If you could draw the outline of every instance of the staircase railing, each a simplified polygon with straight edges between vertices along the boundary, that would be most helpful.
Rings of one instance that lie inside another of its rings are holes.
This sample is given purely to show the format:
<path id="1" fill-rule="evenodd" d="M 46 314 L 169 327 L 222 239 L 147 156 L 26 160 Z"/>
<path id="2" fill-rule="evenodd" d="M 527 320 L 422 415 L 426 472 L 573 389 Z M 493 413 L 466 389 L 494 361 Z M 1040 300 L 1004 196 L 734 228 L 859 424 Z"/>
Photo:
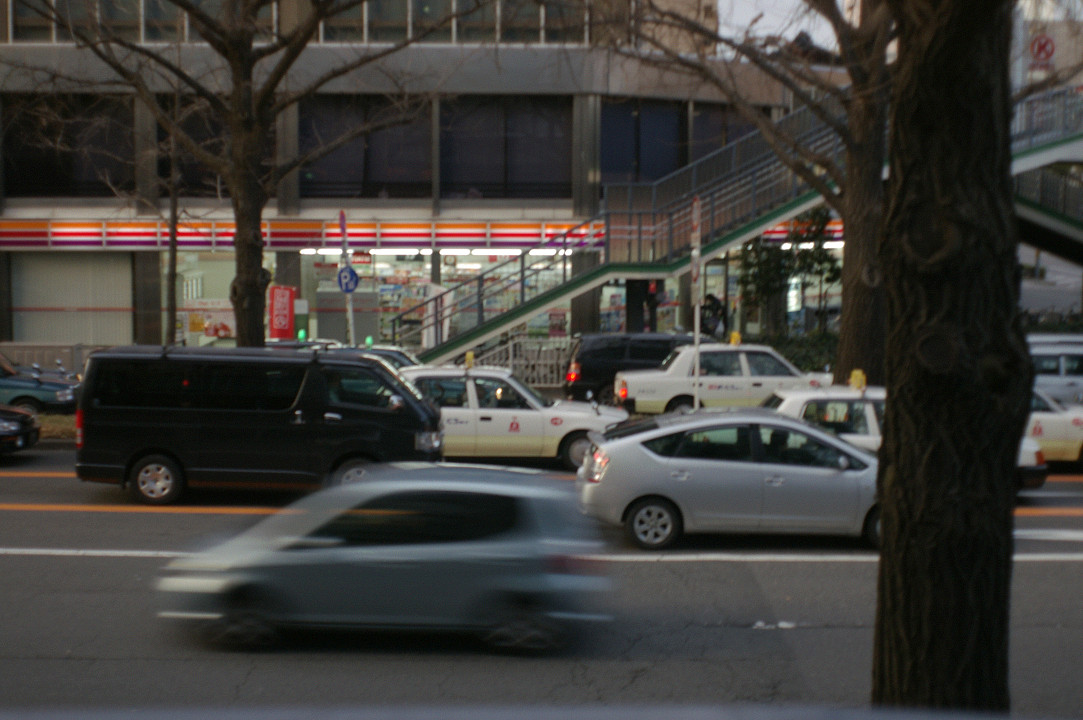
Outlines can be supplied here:
<path id="1" fill-rule="evenodd" d="M 393 341 L 414 348 L 434 348 L 459 335 L 499 327 L 508 299 L 516 308 L 548 296 L 585 272 L 596 272 L 598 263 L 671 263 L 689 255 L 694 197 L 699 199 L 701 211 L 700 232 L 704 244 L 813 196 L 813 190 L 778 158 L 761 134 L 755 132 L 655 182 L 612 184 L 605 186 L 602 212 L 581 224 L 440 293 L 392 318 Z M 1083 132 L 1083 98 L 1069 90 L 1060 90 L 1029 98 L 1018 105 L 1012 123 L 1013 153 L 1046 146 Z M 779 120 L 786 132 L 817 152 L 835 158 L 841 165 L 843 148 L 836 134 L 806 107 Z"/>

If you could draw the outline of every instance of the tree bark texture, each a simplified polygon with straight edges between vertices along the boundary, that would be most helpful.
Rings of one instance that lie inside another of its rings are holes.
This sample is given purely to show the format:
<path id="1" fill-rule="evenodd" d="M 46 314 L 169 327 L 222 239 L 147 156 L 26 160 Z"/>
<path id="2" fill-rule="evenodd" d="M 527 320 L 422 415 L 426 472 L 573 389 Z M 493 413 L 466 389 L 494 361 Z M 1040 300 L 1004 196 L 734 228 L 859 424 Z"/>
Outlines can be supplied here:
<path id="1" fill-rule="evenodd" d="M 886 156 L 885 131 L 887 124 L 888 86 L 886 69 L 869 82 L 854 84 L 847 114 L 847 124 L 851 139 L 846 156 L 846 172 L 841 202 L 846 242 L 842 267 L 842 298 L 838 347 L 834 372 L 835 382 L 846 383 L 855 368 L 864 371 L 869 385 L 884 385 L 885 316 L 883 282 L 878 252 L 878 244 L 883 218 L 884 194 L 883 171 Z"/>
<path id="2" fill-rule="evenodd" d="M 887 309 L 885 370 L 889 397 L 878 480 L 883 534 L 874 645 L 873 704 L 1008 711 L 1008 642 L 1015 462 L 1029 404 L 1032 372 L 1017 309 L 1020 280 L 1010 178 L 1010 91 L 1008 76 L 1012 5 L 1006 0 L 889 0 L 899 30 L 898 59 L 891 107 L 890 172 L 884 230 L 880 250 Z"/>
<path id="3" fill-rule="evenodd" d="M 267 148 L 273 147 L 267 128 L 273 127 L 273 118 L 251 119 L 248 111 L 235 105 L 231 131 L 231 168 L 227 178 L 235 221 L 236 233 L 234 239 L 236 274 L 230 289 L 230 299 L 235 313 L 237 345 L 243 347 L 260 347 L 264 345 L 264 317 L 266 302 L 266 292 L 271 280 L 271 273 L 263 267 L 262 211 L 268 199 L 262 181 L 269 160 Z M 242 94 L 238 101 L 240 105 L 251 101 Z"/>

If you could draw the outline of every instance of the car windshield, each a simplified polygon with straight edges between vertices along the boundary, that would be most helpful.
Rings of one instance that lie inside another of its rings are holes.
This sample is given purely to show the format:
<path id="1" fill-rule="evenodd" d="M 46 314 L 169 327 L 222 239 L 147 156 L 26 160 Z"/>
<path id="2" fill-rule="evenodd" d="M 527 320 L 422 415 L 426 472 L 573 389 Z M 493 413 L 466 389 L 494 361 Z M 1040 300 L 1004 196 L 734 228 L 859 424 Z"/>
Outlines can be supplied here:
<path id="1" fill-rule="evenodd" d="M 613 440 L 623 438 L 639 433 L 657 429 L 659 426 L 656 418 L 651 417 L 649 418 L 622 422 L 608 429 L 604 433 L 605 440 Z"/>
<path id="2" fill-rule="evenodd" d="M 512 375 L 509 379 L 514 386 L 525 396 L 532 400 L 536 404 L 543 407 L 548 407 L 553 405 L 555 401 L 546 398 L 539 393 L 533 388 L 524 382 L 513 376 Z"/>

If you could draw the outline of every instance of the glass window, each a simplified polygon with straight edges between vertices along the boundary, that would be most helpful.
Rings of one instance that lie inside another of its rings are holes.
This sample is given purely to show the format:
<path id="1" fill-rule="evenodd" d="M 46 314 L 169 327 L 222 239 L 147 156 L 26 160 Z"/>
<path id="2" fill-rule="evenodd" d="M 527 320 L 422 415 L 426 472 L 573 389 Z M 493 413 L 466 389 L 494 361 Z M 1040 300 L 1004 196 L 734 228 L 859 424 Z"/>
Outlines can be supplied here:
<path id="1" fill-rule="evenodd" d="M 176 41 L 183 37 L 184 31 L 184 17 L 177 6 L 167 0 L 143 0 L 144 14 L 144 26 L 145 40 L 151 42 L 169 42 Z"/>
<path id="2" fill-rule="evenodd" d="M 419 198 L 432 196 L 432 136 L 430 104 L 426 103 L 425 107 L 403 122 L 370 133 L 368 137 L 365 197 Z M 370 106 L 370 119 L 374 111 Z"/>
<path id="3" fill-rule="evenodd" d="M 504 133 L 506 149 L 506 183 L 503 195 L 507 197 L 571 197 L 572 162 L 571 101 L 559 98 L 520 97 L 504 99 L 502 103 L 506 109 Z"/>
<path id="4" fill-rule="evenodd" d="M 95 373 L 94 388 L 90 395 L 98 407 L 184 408 L 196 406 L 199 395 L 194 379 L 194 365 L 110 360 L 101 360 Z"/>
<path id="5" fill-rule="evenodd" d="M 845 455 L 835 448 L 820 442 L 801 432 L 777 427 L 760 426 L 760 440 L 763 448 L 764 462 L 805 466 L 838 468 L 840 459 Z"/>
<path id="6" fill-rule="evenodd" d="M 742 376 L 743 372 L 740 361 L 740 355 L 736 352 L 710 352 L 701 354 L 701 363 L 700 370 L 702 375 L 721 376 Z"/>
<path id="7" fill-rule="evenodd" d="M 647 182 L 657 180 L 679 169 L 683 164 L 683 150 L 685 133 L 683 118 L 686 114 L 679 103 L 641 102 L 639 114 L 639 180 Z"/>
<path id="8" fill-rule="evenodd" d="M 305 367 L 237 364 L 229 364 L 206 366 L 204 388 L 201 394 L 204 406 L 213 409 L 236 410 L 285 410 L 292 406 L 299 392 L 305 373 Z"/>
<path id="9" fill-rule="evenodd" d="M 487 2 L 472 5 L 466 9 L 458 8 L 464 14 L 456 20 L 457 29 L 456 33 L 457 41 L 461 43 L 492 42 L 496 39 L 495 3 Z"/>
<path id="10" fill-rule="evenodd" d="M 545 43 L 585 43 L 586 4 L 575 0 L 558 0 L 544 3 L 544 29 Z"/>
<path id="11" fill-rule="evenodd" d="M 363 195 L 366 158 L 366 137 L 361 136 L 303 166 L 300 173 L 300 192 L 302 197 L 357 197 Z M 358 125 L 365 122 L 366 107 L 358 98 L 339 95 L 320 95 L 309 99 L 300 105 L 298 134 L 299 152 L 304 155 L 338 139 Z"/>
<path id="12" fill-rule="evenodd" d="M 453 378 L 433 377 L 431 378 L 417 378 L 416 384 L 424 396 L 434 402 L 441 407 L 463 407 L 468 405 L 466 379 L 459 377 Z"/>
<path id="13" fill-rule="evenodd" d="M 802 415 L 803 419 L 836 434 L 842 433 L 859 434 L 868 434 L 869 430 L 864 401 L 824 400 L 807 402 Z"/>
<path id="14" fill-rule="evenodd" d="M 541 24 L 540 20 L 541 4 L 535 0 L 500 0 L 500 41 L 507 43 L 521 42 L 526 43 L 536 43 L 541 41 Z"/>
<path id="15" fill-rule="evenodd" d="M 321 372 L 326 382 L 329 401 L 332 404 L 342 404 L 378 408 L 388 408 L 391 397 L 397 394 L 396 389 L 389 385 L 375 373 L 363 368 L 323 367 Z"/>
<path id="16" fill-rule="evenodd" d="M 51 41 L 53 36 L 53 24 L 50 18 L 51 14 L 48 3 L 43 0 L 24 0 L 11 3 L 12 13 L 12 40 L 19 41 L 38 42 Z"/>
<path id="17" fill-rule="evenodd" d="M 413 0 L 413 10 L 414 36 L 422 42 L 450 42 L 452 38 L 452 18 L 454 11 L 452 5 L 452 0 Z"/>
<path id="18" fill-rule="evenodd" d="M 656 454 L 665 457 L 674 457 L 683 439 L 683 433 L 678 433 L 648 440 L 643 443 L 644 447 Z M 607 438 L 612 439 L 612 435 L 607 434 Z"/>
<path id="19" fill-rule="evenodd" d="M 601 110 L 600 151 L 600 163 L 603 183 L 635 182 L 639 180 L 637 155 L 637 122 L 636 103 L 632 101 L 604 101 Z"/>
<path id="20" fill-rule="evenodd" d="M 1060 375 L 1060 367 L 1059 356 L 1055 355 L 1037 355 L 1033 357 L 1034 366 L 1036 374 Z"/>
<path id="21" fill-rule="evenodd" d="M 368 38 L 370 42 L 398 42 L 407 39 L 408 9 L 408 0 L 370 0 L 366 3 L 368 10 Z"/>
<path id="22" fill-rule="evenodd" d="M 361 4 L 335 13 L 333 17 L 327 17 L 322 24 L 322 41 L 327 42 L 360 42 L 364 40 L 364 11 L 365 5 Z"/>
<path id="23" fill-rule="evenodd" d="M 1083 356 L 1077 355 L 1065 354 L 1063 357 L 1064 375 L 1076 376 L 1077 375 L 1083 375 Z"/>
<path id="24" fill-rule="evenodd" d="M 511 497 L 478 493 L 426 491 L 397 493 L 372 500 L 344 512 L 309 535 L 314 538 L 339 541 L 348 545 L 388 545 L 459 542 L 482 539 L 507 532 L 517 526 L 519 515 L 518 501 Z"/>
<path id="25" fill-rule="evenodd" d="M 770 354 L 758 352 L 747 352 L 745 354 L 749 367 L 750 376 L 794 376 L 795 374 L 789 367 Z"/>
<path id="26" fill-rule="evenodd" d="M 475 378 L 474 382 L 479 408 L 502 409 L 531 409 L 530 403 L 512 386 L 504 381 L 486 378 Z"/>
<path id="27" fill-rule="evenodd" d="M 721 427 L 691 432 L 685 436 L 676 453 L 676 457 L 682 457 L 712 460 L 739 461 L 753 461 L 750 427 L 742 425 Z"/>
<path id="28" fill-rule="evenodd" d="M 505 185 L 505 143 L 499 140 L 504 136 L 504 113 L 501 104 L 489 98 L 466 98 L 441 104 L 441 192 L 444 197 L 462 197 L 475 198 L 501 196 Z"/>
<path id="29" fill-rule="evenodd" d="M 118 37 L 128 40 L 136 41 L 140 39 L 139 15 L 140 9 L 140 0 L 100 0 L 100 9 L 102 24 Z"/>
<path id="30" fill-rule="evenodd" d="M 115 197 L 117 189 L 128 192 L 134 188 L 133 112 L 131 99 L 106 96 L 51 95 L 32 98 L 4 96 L 6 123 L 3 142 L 4 175 L 9 179 L 5 188 L 10 196 L 30 196 Z"/>

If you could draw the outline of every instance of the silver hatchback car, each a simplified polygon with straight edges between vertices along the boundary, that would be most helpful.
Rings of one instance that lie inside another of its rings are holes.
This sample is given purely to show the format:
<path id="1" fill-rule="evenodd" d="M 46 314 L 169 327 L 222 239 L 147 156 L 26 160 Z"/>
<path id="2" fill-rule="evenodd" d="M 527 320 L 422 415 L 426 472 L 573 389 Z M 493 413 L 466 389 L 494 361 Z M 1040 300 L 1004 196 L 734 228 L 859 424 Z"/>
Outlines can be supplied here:
<path id="1" fill-rule="evenodd" d="M 490 648 L 540 652 L 564 646 L 577 623 L 608 620 L 602 609 L 610 583 L 588 556 L 603 549 L 595 527 L 578 513 L 569 483 L 537 472 L 481 466 L 402 462 L 373 471 L 372 480 L 313 493 L 216 548 L 172 561 L 157 581 L 161 618 L 192 623 L 207 641 L 252 647 L 272 643 L 281 628 L 297 625 L 470 631 L 477 634 Z"/>
<path id="2" fill-rule="evenodd" d="M 744 533 L 801 533 L 863 536 L 873 545 L 879 544 L 880 524 L 876 495 L 876 457 L 804 422 L 759 407 L 658 416 L 590 436 L 595 444 L 576 478 L 581 510 L 605 523 L 623 527 L 630 542 L 644 549 L 662 549 L 674 543 L 683 533 L 731 532 Z"/>

